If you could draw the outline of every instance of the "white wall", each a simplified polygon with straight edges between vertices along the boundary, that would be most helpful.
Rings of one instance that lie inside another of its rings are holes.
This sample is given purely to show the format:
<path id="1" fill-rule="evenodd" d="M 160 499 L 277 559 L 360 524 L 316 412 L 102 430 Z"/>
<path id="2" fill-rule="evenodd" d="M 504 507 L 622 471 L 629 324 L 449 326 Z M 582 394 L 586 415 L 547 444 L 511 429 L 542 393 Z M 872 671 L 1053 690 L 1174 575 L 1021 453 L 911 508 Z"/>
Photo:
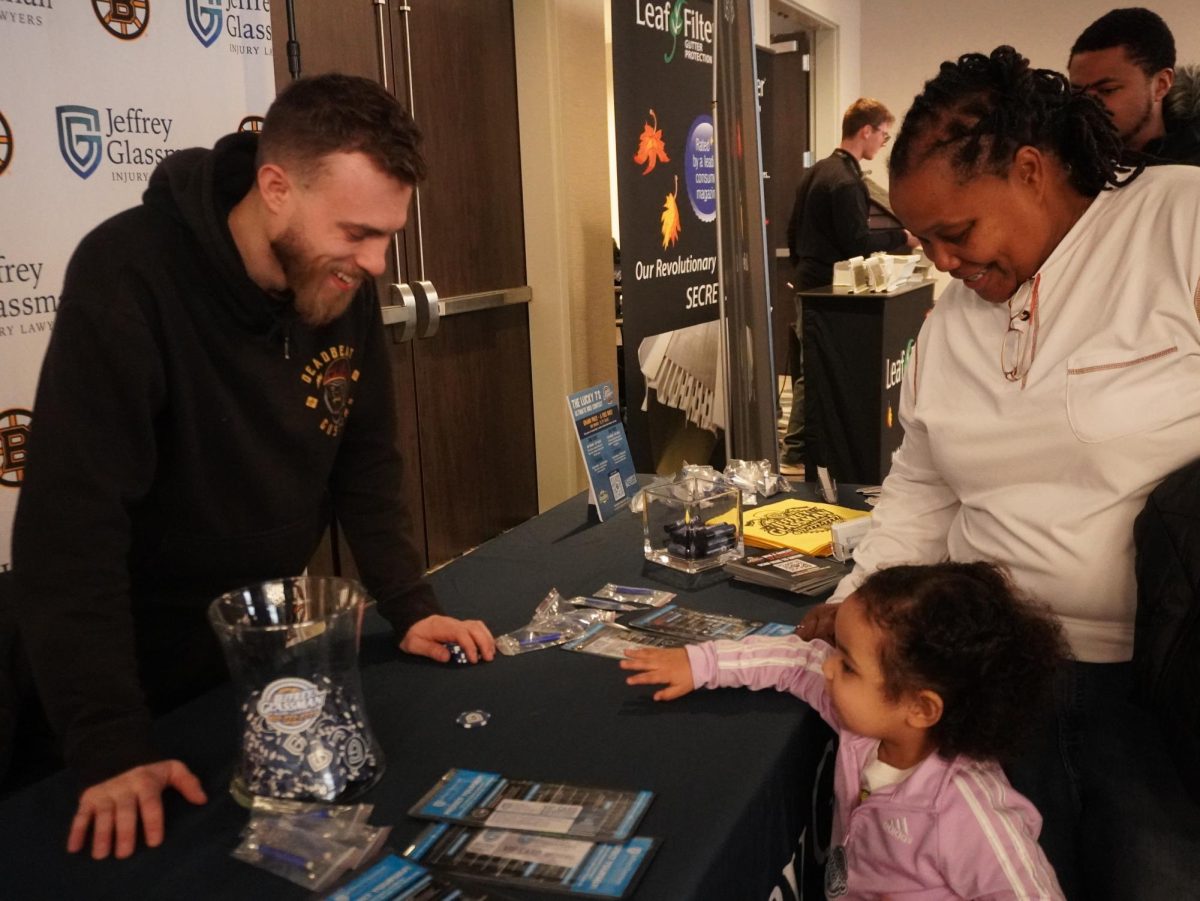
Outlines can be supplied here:
<path id="1" fill-rule="evenodd" d="M 529 308 L 535 433 L 540 509 L 545 510 L 587 487 L 566 402 L 567 393 L 616 377 L 616 361 L 609 177 L 605 22 L 606 3 L 601 0 L 513 0 L 514 13 L 527 274 L 533 297 Z"/>

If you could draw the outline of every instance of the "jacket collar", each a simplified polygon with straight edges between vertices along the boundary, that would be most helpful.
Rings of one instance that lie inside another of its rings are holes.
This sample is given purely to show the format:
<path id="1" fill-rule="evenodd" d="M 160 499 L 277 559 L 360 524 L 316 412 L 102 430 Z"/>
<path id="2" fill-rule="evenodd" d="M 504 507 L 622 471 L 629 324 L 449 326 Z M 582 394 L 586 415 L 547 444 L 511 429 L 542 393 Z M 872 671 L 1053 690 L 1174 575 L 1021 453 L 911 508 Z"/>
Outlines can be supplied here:
<path id="1" fill-rule="evenodd" d="M 856 178 L 862 178 L 862 171 L 860 162 L 853 154 L 839 147 L 832 152 L 839 157 Z"/>
<path id="2" fill-rule="evenodd" d="M 890 804 L 900 804 L 907 807 L 929 809 L 935 808 L 954 775 L 971 765 L 982 765 L 961 756 L 948 760 L 935 752 L 926 757 L 902 782 L 880 788 L 872 794 L 871 798 L 886 798 Z M 853 739 L 855 764 L 859 775 L 867 758 L 879 744 L 878 740 L 857 735 Z"/>

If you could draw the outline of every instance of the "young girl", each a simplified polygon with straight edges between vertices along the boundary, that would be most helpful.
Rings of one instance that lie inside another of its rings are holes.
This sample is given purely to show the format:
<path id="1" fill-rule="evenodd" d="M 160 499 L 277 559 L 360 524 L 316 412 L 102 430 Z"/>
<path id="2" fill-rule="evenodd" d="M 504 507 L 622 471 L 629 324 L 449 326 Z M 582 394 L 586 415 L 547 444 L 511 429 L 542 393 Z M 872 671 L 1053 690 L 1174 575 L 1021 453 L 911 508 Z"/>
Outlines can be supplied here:
<path id="1" fill-rule="evenodd" d="M 630 650 L 621 668 L 638 671 L 626 680 L 630 685 L 663 684 L 654 700 L 676 699 L 698 687 L 774 687 L 805 699 L 838 733 L 833 844 L 826 868 L 826 897 L 893 895 L 923 898 L 1063 898 L 1055 876 L 1037 842 L 1042 820 L 1035 808 L 1012 788 L 997 762 L 1018 747 L 1029 708 L 1047 701 L 1055 662 L 1064 651 L 1059 625 L 1040 610 L 1017 598 L 1003 573 L 987 563 L 946 563 L 927 566 L 899 566 L 877 571 L 840 605 L 835 622 L 836 647 L 792 636 L 712 642 L 683 648 Z"/>

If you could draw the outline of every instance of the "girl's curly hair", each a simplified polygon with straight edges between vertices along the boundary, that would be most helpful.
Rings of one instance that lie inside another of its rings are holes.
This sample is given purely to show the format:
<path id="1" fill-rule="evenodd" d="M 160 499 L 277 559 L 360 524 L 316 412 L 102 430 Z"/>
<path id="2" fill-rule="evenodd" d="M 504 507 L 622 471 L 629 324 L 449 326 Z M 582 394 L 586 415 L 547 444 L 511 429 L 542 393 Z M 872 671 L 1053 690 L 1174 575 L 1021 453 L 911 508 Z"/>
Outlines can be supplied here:
<path id="1" fill-rule="evenodd" d="M 1083 195 L 1093 197 L 1109 187 L 1120 187 L 1132 181 L 1142 170 L 1121 165 L 1122 144 L 1109 115 L 1098 101 L 1072 88 L 1065 76 L 1052 70 L 1030 68 L 1029 61 L 1010 46 L 999 46 L 988 55 L 973 52 L 942 63 L 938 76 L 927 81 L 906 115 L 889 160 L 889 177 L 897 180 L 935 154 L 945 153 L 955 172 L 965 180 L 980 172 L 1004 176 L 1020 146 L 1032 146 L 1055 155 L 1067 169 L 1070 184 Z"/>
<path id="2" fill-rule="evenodd" d="M 1037 711 L 1052 700 L 1052 678 L 1059 662 L 1069 654 L 1058 622 L 1046 609 L 1018 595 L 1003 571 L 991 564 L 978 562 L 892 567 L 876 571 L 857 589 L 868 618 L 882 630 L 881 662 L 886 694 L 892 699 L 921 690 L 934 690 L 943 698 L 943 714 L 930 732 L 940 754 L 947 758 L 962 754 L 979 759 L 1008 759 L 1018 752 Z"/>

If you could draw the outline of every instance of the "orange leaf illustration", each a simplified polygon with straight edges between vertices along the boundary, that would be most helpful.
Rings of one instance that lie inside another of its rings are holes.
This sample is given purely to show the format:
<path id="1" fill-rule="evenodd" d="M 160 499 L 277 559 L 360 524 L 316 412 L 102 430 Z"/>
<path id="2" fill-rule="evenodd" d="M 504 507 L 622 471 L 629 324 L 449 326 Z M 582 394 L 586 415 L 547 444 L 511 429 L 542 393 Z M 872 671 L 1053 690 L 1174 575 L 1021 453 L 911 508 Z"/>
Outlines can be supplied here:
<path id="1" fill-rule="evenodd" d="M 678 189 L 678 178 L 676 175 L 674 192 L 666 195 L 661 219 L 662 245 L 664 250 L 671 244 L 676 243 L 681 229 L 680 216 L 676 200 Z"/>
<path id="2" fill-rule="evenodd" d="M 662 132 L 657 126 L 657 119 L 655 111 L 651 108 L 650 113 L 653 119 L 653 124 L 647 122 L 639 138 L 638 151 L 633 158 L 636 164 L 647 166 L 641 174 L 645 175 L 652 171 L 659 162 L 670 162 L 669 158 L 665 152 L 665 146 L 662 136 Z"/>

